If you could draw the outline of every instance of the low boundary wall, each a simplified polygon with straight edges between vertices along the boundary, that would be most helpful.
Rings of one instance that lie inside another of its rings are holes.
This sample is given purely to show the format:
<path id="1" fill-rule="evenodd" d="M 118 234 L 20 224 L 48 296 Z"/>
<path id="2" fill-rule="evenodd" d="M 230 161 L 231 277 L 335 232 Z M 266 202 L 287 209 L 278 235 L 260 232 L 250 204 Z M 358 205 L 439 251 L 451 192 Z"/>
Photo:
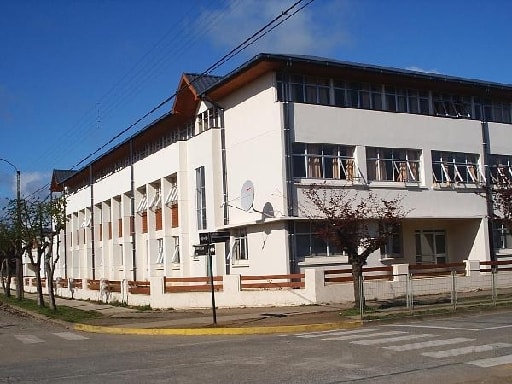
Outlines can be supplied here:
<path id="1" fill-rule="evenodd" d="M 353 286 L 350 266 L 343 269 L 329 270 L 311 268 L 305 269 L 303 274 L 285 275 L 253 276 L 230 275 L 214 277 L 215 302 L 218 307 L 224 308 L 268 306 L 290 306 L 324 304 L 346 304 L 354 301 Z M 442 265 L 416 266 L 405 264 L 397 264 L 389 267 L 363 269 L 364 289 L 366 300 L 391 300 L 405 297 L 409 292 L 411 278 L 414 282 L 414 295 L 432 295 L 450 293 L 454 287 L 454 276 L 456 276 L 457 292 L 469 292 L 492 289 L 496 283 L 498 288 L 512 288 L 512 262 L 481 262 L 477 260 L 468 260 L 463 263 Z M 211 307 L 211 290 L 208 277 L 169 278 L 163 277 L 154 277 L 147 281 L 118 281 L 79 279 L 56 279 L 56 295 L 63 297 L 104 302 L 118 302 L 134 306 L 150 306 L 155 309 L 187 309 Z M 25 291 L 36 292 L 35 278 L 24 277 Z M 47 293 L 46 283 L 42 290 Z M 492 274 L 498 272 L 498 279 Z"/>

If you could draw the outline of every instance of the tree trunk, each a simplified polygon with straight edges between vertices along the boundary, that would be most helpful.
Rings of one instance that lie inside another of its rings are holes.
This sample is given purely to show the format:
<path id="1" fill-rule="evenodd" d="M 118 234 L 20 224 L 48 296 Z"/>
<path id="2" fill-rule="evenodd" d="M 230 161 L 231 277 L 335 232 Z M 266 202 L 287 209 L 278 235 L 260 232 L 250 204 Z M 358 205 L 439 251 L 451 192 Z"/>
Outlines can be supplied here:
<path id="1" fill-rule="evenodd" d="M 359 309 L 361 305 L 365 305 L 364 292 L 361 296 L 361 285 L 363 282 L 362 278 L 363 276 L 363 263 L 362 263 L 354 257 L 352 263 L 353 290 L 354 292 L 354 308 Z"/>
<path id="2" fill-rule="evenodd" d="M 22 257 L 21 253 L 18 255 L 16 255 L 15 263 L 16 267 L 16 298 L 21 301 L 24 297 L 23 278 L 23 270 Z"/>
<path id="3" fill-rule="evenodd" d="M 11 295 L 10 290 L 11 277 L 10 279 L 10 266 L 8 257 L 5 257 L 2 262 L 1 271 L 2 285 L 4 290 L 4 294 L 8 297 L 12 296 Z M 4 279 L 5 276 L 5 281 Z"/>
<path id="4" fill-rule="evenodd" d="M 56 309 L 55 299 L 54 284 L 53 280 L 54 270 L 51 265 L 51 263 L 48 259 L 45 263 L 45 268 L 47 276 L 47 283 L 49 302 L 49 306 L 51 310 L 55 311 Z"/>
<path id="5" fill-rule="evenodd" d="M 40 269 L 40 265 L 36 264 L 32 264 L 35 268 L 36 277 L 37 289 L 37 302 L 38 306 L 43 307 L 45 306 L 44 301 L 42 289 L 41 273 Z"/>

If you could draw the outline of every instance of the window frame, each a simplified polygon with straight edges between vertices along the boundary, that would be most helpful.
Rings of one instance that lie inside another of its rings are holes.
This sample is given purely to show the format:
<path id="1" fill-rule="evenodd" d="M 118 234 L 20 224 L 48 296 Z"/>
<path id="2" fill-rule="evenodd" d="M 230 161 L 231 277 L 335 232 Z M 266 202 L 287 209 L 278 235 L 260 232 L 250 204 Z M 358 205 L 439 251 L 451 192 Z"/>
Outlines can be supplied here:
<path id="1" fill-rule="evenodd" d="M 420 149 L 402 148 L 366 147 L 367 176 L 368 182 L 384 182 L 421 184 L 421 161 L 422 153 Z"/>

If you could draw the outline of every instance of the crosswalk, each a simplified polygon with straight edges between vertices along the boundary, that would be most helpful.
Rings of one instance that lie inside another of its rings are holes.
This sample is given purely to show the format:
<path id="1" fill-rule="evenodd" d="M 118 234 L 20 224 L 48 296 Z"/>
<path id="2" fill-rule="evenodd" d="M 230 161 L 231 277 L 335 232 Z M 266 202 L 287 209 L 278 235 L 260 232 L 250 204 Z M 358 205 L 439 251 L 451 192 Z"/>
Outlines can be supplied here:
<path id="1" fill-rule="evenodd" d="M 435 359 L 446 359 L 460 357 L 465 358 L 464 364 L 482 367 L 491 367 L 508 364 L 512 364 L 512 354 L 505 354 L 512 351 L 512 343 L 503 342 L 480 344 L 475 338 L 467 337 L 447 337 L 430 331 L 426 333 L 417 333 L 401 330 L 390 330 L 383 327 L 375 328 L 362 328 L 350 330 L 315 332 L 296 334 L 296 337 L 307 339 L 317 339 L 327 342 L 343 342 L 358 346 L 365 347 L 371 346 L 381 348 L 388 351 L 401 352 L 416 352 L 425 357 Z M 491 354 L 491 357 L 484 358 L 485 353 Z M 503 355 L 498 356 L 500 350 L 504 351 Z"/>
<path id="2" fill-rule="evenodd" d="M 13 337 L 19 342 L 23 344 L 35 344 L 47 342 L 49 338 L 43 338 L 43 335 L 23 334 L 14 334 Z M 70 332 L 59 332 L 55 333 L 51 333 L 47 336 L 52 335 L 64 340 L 71 341 L 80 341 L 90 339 L 87 337 L 76 333 Z"/>

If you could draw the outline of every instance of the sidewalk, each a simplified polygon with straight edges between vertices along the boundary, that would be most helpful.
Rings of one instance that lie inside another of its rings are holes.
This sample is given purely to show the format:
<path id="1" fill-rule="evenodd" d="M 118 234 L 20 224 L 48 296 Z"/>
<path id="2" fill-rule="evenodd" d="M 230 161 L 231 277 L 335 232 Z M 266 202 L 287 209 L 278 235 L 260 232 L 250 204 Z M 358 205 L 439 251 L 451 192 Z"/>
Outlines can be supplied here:
<path id="1" fill-rule="evenodd" d="M 220 308 L 216 310 L 216 325 L 214 325 L 212 309 L 184 310 L 140 310 L 136 308 L 118 306 L 87 301 L 68 299 L 57 297 L 56 302 L 57 307 L 62 306 L 72 307 L 86 311 L 93 311 L 103 314 L 100 318 L 89 320 L 82 324 L 68 324 L 76 330 L 90 332 L 116 334 L 173 335 L 254 334 L 318 331 L 325 330 L 357 327 L 361 325 L 360 320 L 351 320 L 342 318 L 339 313 L 348 307 L 339 305 L 283 307 Z M 36 295 L 32 293 L 25 293 L 25 297 L 35 299 Z"/>

